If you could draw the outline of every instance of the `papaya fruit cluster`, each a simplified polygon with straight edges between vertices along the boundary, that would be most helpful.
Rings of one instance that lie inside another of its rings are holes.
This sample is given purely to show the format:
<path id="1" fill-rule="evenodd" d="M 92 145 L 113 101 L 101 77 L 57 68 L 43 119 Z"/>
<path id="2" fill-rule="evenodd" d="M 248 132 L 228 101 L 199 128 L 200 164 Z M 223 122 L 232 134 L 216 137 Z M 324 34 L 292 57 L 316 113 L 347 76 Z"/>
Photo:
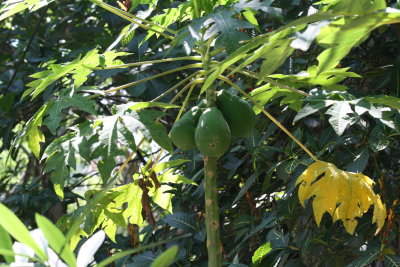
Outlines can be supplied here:
<path id="1" fill-rule="evenodd" d="M 237 96 L 233 95 L 226 90 L 222 90 L 217 93 L 216 105 L 208 108 L 204 100 L 183 115 L 173 126 L 170 132 L 170 137 L 173 143 L 179 148 L 183 150 L 189 150 L 197 148 L 204 156 L 216 157 L 219 158 L 226 152 L 230 145 L 232 137 L 238 138 L 250 135 L 256 123 L 256 115 L 248 102 Z"/>

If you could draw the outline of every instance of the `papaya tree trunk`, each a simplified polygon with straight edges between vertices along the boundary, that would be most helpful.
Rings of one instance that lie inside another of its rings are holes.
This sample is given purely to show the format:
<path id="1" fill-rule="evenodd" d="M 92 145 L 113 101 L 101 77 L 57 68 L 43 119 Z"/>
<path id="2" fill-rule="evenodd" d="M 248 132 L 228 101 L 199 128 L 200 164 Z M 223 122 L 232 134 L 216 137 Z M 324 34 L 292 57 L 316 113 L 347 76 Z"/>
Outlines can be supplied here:
<path id="1" fill-rule="evenodd" d="M 217 182 L 217 158 L 213 157 L 204 156 L 204 173 L 205 181 L 204 179 L 205 202 L 205 223 L 206 227 L 207 237 L 208 265 L 210 267 L 221 267 L 222 265 L 221 243 L 220 238 L 219 209 L 218 205 Z"/>

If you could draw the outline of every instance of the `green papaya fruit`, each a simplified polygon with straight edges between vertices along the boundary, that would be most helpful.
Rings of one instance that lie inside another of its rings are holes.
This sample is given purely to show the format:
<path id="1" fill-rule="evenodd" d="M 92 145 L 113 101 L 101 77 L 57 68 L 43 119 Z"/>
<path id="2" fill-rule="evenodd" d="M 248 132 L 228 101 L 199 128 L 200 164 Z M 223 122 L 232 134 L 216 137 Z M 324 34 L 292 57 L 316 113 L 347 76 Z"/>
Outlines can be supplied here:
<path id="1" fill-rule="evenodd" d="M 246 137 L 250 135 L 255 125 L 257 120 L 256 115 L 249 103 L 241 98 L 232 94 L 225 90 L 220 90 L 217 95 L 217 107 L 222 113 L 225 119 L 229 126 L 232 136 L 237 137 Z"/>
<path id="2" fill-rule="evenodd" d="M 195 137 L 195 128 L 196 130 L 198 120 L 201 114 L 201 110 L 197 105 L 183 115 L 173 126 L 170 132 L 170 138 L 173 143 L 179 148 L 183 150 L 190 150 L 196 148 Z"/>
<path id="3" fill-rule="evenodd" d="M 222 114 L 216 107 L 210 107 L 205 110 L 200 117 L 195 133 L 195 142 L 199 151 L 206 156 L 215 157 L 219 158 L 225 153 L 229 146 L 231 141 L 231 136 L 229 127 Z"/>

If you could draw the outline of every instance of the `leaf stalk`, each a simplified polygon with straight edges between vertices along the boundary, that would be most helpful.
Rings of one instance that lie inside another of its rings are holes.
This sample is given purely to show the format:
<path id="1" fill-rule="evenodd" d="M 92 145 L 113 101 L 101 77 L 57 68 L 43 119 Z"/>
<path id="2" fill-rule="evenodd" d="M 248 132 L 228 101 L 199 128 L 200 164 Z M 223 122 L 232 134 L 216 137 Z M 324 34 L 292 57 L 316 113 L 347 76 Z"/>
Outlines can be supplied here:
<path id="1" fill-rule="evenodd" d="M 149 61 L 136 62 L 118 65 L 111 66 L 105 67 L 94 67 L 84 64 L 83 66 L 90 69 L 95 70 L 108 70 L 113 69 L 124 68 L 140 66 L 147 64 L 153 64 L 170 62 L 174 61 L 189 60 L 194 60 L 201 61 L 201 57 L 197 56 L 187 56 L 189 57 L 184 57 L 170 58 L 157 60 Z"/>
<path id="2" fill-rule="evenodd" d="M 198 68 L 202 66 L 202 64 L 200 63 L 195 63 L 197 64 L 192 64 L 181 67 L 167 71 L 141 80 L 129 83 L 113 88 L 109 89 L 104 92 L 105 94 L 121 90 L 126 88 L 132 86 L 145 82 L 164 76 L 172 73 L 187 69 L 196 68 Z M 87 97 L 90 99 L 103 95 L 104 94 L 98 93 L 100 94 L 94 94 L 94 95 Z"/>
<path id="3" fill-rule="evenodd" d="M 145 22 L 154 27 L 162 28 L 163 30 L 167 31 L 167 30 L 171 32 L 171 30 L 163 27 L 159 25 L 132 15 L 132 14 L 125 12 L 108 4 L 98 0 L 89 0 L 94 3 L 111 12 L 118 16 L 119 16 L 139 26 L 140 27 L 145 29 L 149 31 L 152 31 L 166 38 L 173 40 L 175 38 L 172 36 L 164 33 L 154 29 L 137 21 L 138 20 Z"/>

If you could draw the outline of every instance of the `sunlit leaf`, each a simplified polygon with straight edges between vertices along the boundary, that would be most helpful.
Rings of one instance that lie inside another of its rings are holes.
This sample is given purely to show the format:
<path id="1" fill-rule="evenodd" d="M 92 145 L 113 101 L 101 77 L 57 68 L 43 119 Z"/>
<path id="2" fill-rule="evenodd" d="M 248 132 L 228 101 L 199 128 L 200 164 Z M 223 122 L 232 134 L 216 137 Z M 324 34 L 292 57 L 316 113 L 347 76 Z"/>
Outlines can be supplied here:
<path id="1" fill-rule="evenodd" d="M 387 216 L 386 209 L 386 205 L 382 203 L 381 199 L 377 197 L 375 199 L 374 205 L 374 209 L 372 223 L 376 223 L 377 225 L 377 229 L 375 234 L 377 234 L 382 227 L 383 227 L 385 220 Z"/>
<path id="2" fill-rule="evenodd" d="M 166 183 L 170 182 L 171 183 L 175 183 L 179 184 L 181 183 L 186 184 L 197 185 L 197 183 L 190 179 L 178 174 L 174 174 L 173 170 L 168 170 L 158 177 L 159 182 L 162 183 Z"/>
<path id="3" fill-rule="evenodd" d="M 258 248 L 254 253 L 252 257 L 252 263 L 255 264 L 260 264 L 263 258 L 272 250 L 271 244 L 272 243 L 268 242 Z"/>
<path id="4" fill-rule="evenodd" d="M 45 138 L 43 134 L 39 128 L 42 124 L 42 119 L 44 115 L 47 108 L 47 105 L 43 105 L 27 123 L 24 130 L 22 131 L 16 139 L 16 142 L 20 142 L 21 138 L 26 136 L 28 140 L 28 146 L 29 148 L 38 159 L 40 158 L 40 143 L 45 141 Z"/>
<path id="5" fill-rule="evenodd" d="M 47 240 L 50 247 L 70 266 L 77 266 L 75 256 L 69 246 L 68 242 L 60 230 L 52 223 L 45 217 L 44 217 L 36 213 L 36 221 L 39 227 L 42 231 Z"/>
<path id="6" fill-rule="evenodd" d="M 119 56 L 127 55 L 130 53 L 110 51 L 98 55 L 98 50 L 95 49 L 88 52 L 85 56 L 76 58 L 74 61 L 63 64 L 52 64 L 48 67 L 50 70 L 43 71 L 29 76 L 37 79 L 27 84 L 28 89 L 23 93 L 22 98 L 23 98 L 29 95 L 34 99 L 50 85 L 65 76 L 72 75 L 71 77 L 75 86 L 80 87 L 87 79 L 89 74 L 93 73 L 92 67 L 96 67 L 100 65 L 102 60 L 104 61 L 104 65 L 107 66 L 121 64 L 120 60 L 115 61 L 114 59 Z"/>
<path id="7" fill-rule="evenodd" d="M 135 224 L 142 227 L 145 223 L 142 216 L 142 206 L 141 202 L 142 192 L 141 188 L 135 183 L 131 183 L 122 187 L 118 187 L 114 190 L 122 190 L 126 192 L 120 195 L 113 200 L 117 203 L 127 203 L 127 207 L 123 213 L 124 217 L 128 219 L 130 224 Z"/>
<path id="8" fill-rule="evenodd" d="M 161 187 L 157 188 L 157 190 L 149 192 L 149 196 L 151 196 L 153 201 L 158 205 L 169 212 L 172 213 L 172 202 L 171 202 L 173 195 L 172 193 L 168 192 L 169 191 L 173 189 L 172 187 L 168 185 L 162 184 Z"/>
<path id="9" fill-rule="evenodd" d="M 325 113 L 330 115 L 332 116 L 328 119 L 331 125 L 335 131 L 339 136 L 342 135 L 346 128 L 354 122 L 350 116 L 349 115 L 353 114 L 351 107 L 348 102 L 344 101 L 340 101 L 335 104 L 329 109 Z"/>
<path id="10" fill-rule="evenodd" d="M 2 226 L 0 224 L 0 249 L 2 249 L 12 251 L 12 241 L 10 236 Z M 7 263 L 9 264 L 14 261 L 14 257 L 11 255 L 4 255 L 4 257 Z"/>
<path id="11" fill-rule="evenodd" d="M 187 11 L 189 7 L 188 3 L 182 3 L 176 8 L 169 8 L 163 9 L 163 13 L 151 17 L 151 20 L 159 25 L 163 27 L 167 27 L 173 23 L 177 21 L 183 22 L 191 18 L 191 12 L 187 12 Z M 148 33 L 144 40 L 147 40 L 152 36 L 156 34 L 154 31 L 148 31 Z M 164 30 L 161 28 L 156 26 L 152 26 L 151 28 L 161 32 Z"/>
<path id="12" fill-rule="evenodd" d="M 325 20 L 317 23 L 312 24 L 308 25 L 307 29 L 304 32 L 296 34 L 296 38 L 291 42 L 290 46 L 296 49 L 299 49 L 303 51 L 307 51 L 309 48 L 312 42 L 316 37 L 319 33 L 321 28 L 327 26 L 330 22 Z"/>
<path id="13" fill-rule="evenodd" d="M 256 10 L 260 10 L 266 13 L 268 13 L 278 17 L 280 17 L 282 13 L 282 12 L 281 8 L 271 7 L 271 5 L 273 1 L 263 1 L 261 2 L 257 0 L 249 0 L 251 1 L 245 0 L 241 0 L 237 2 L 239 3 L 234 4 L 233 7 L 236 12 L 239 12 L 243 10 L 249 10 L 247 9 Z"/>
<path id="14" fill-rule="evenodd" d="M 265 51 L 263 54 L 264 61 L 261 66 L 260 71 L 260 77 L 262 78 L 272 73 L 282 65 L 285 61 L 292 53 L 295 49 L 291 47 L 291 42 L 290 38 L 285 40 L 281 40 L 277 43 L 271 42 L 271 44 L 265 46 Z"/>
<path id="15" fill-rule="evenodd" d="M 24 224 L 19 220 L 15 214 L 10 211 L 7 207 L 0 203 L 0 224 L 3 228 L 6 231 L 14 238 L 18 241 L 28 246 L 33 249 L 36 254 L 42 259 L 47 260 L 47 256 L 46 254 L 35 241 Z"/>
<path id="16" fill-rule="evenodd" d="M 399 98 L 392 96 L 383 95 L 381 96 L 377 96 L 365 97 L 364 99 L 371 103 L 385 105 L 400 110 L 400 98 Z"/>
<path id="17" fill-rule="evenodd" d="M 313 203 L 313 209 L 317 225 L 319 225 L 324 213 L 327 212 L 332 216 L 334 221 L 341 219 L 348 233 L 353 234 L 358 222 L 356 218 L 362 216 L 373 204 L 374 212 L 373 223 L 377 224 L 377 234 L 385 223 L 386 213 L 386 207 L 381 201 L 379 195 L 375 194 L 372 188 L 374 182 L 368 177 L 361 173 L 353 173 L 344 171 L 337 168 L 334 164 L 321 161 L 317 161 L 309 166 L 299 177 L 295 183 L 300 185 L 298 194 L 301 205 L 304 205 L 304 201 L 314 196 Z"/>
<path id="18" fill-rule="evenodd" d="M 5 1 L 1 4 L 5 5 L 0 9 L 0 21 L 5 19 L 13 15 L 26 9 L 27 9 L 31 12 L 38 10 L 38 9 L 47 5 L 54 1 L 55 0 L 21 0 L 23 1 L 7 0 L 9 1 Z"/>
<path id="19" fill-rule="evenodd" d="M 375 13 L 368 16 L 358 16 L 354 18 L 346 18 L 340 19 L 323 28 L 317 38 L 317 43 L 326 49 L 316 58 L 319 60 L 318 73 L 324 72 L 326 70 L 335 67 L 340 61 L 343 58 L 349 53 L 351 49 L 367 39 L 371 31 L 378 27 L 386 24 L 393 23 L 400 20 L 398 16 L 383 12 L 379 13 Z M 343 5 L 346 1 L 340 1 Z M 364 7 L 362 7 L 363 10 L 368 10 Z M 349 6 L 353 6 L 349 1 Z"/>

